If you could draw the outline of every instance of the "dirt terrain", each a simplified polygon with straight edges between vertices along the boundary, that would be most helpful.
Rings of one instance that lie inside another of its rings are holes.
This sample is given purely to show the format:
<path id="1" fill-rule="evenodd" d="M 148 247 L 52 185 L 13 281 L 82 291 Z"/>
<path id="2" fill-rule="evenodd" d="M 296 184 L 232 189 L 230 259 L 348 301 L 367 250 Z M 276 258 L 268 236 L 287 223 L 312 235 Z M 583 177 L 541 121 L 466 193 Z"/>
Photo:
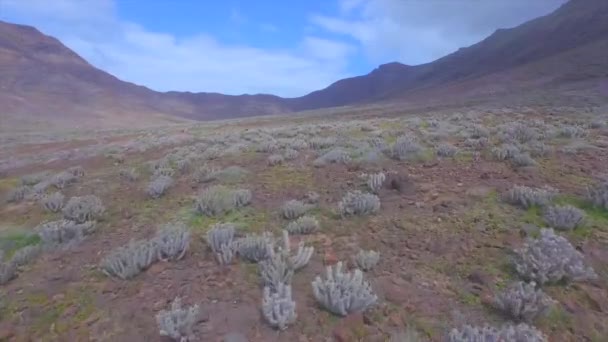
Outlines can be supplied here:
<path id="1" fill-rule="evenodd" d="M 63 214 L 45 211 L 36 196 L 8 202 L 24 175 L 47 171 L 50 176 L 77 165 L 84 169 L 84 176 L 60 190 L 68 200 L 72 196 L 98 195 L 106 209 L 91 233 L 77 243 L 46 249 L 36 258 L 18 268 L 16 277 L 0 287 L 0 341 L 163 341 L 154 315 L 167 308 L 175 297 L 181 297 L 185 305 L 199 304 L 200 312 L 194 325 L 194 341 L 389 341 L 444 341 L 453 327 L 490 325 L 498 327 L 513 320 L 492 306 L 494 296 L 520 278 L 511 261 L 513 250 L 522 246 L 526 236 L 538 236 L 538 227 L 544 227 L 543 208 L 536 206 L 525 209 L 505 202 L 504 195 L 517 184 L 537 188 L 548 186 L 560 191 L 551 203 L 573 204 L 585 212 L 585 222 L 571 231 L 555 231 L 569 240 L 598 275 L 596 279 L 543 285 L 541 289 L 555 301 L 549 310 L 528 323 L 554 341 L 602 341 L 608 334 L 608 210 L 590 205 L 586 199 L 587 187 L 597 187 L 604 178 L 608 159 L 608 131 L 605 114 L 591 113 L 527 111 L 502 115 L 498 112 L 466 111 L 437 112 L 398 117 L 363 117 L 347 121 L 341 117 L 315 117 L 275 121 L 253 120 L 187 125 L 141 131 L 109 133 L 94 137 L 49 137 L 50 142 L 30 143 L 24 138 L 3 147 L 0 186 L 0 241 L 5 263 L 18 249 L 39 244 L 37 225 L 60 219 Z M 218 265 L 204 238 L 213 223 L 230 221 L 238 226 L 237 236 L 268 231 L 278 237 L 289 222 L 281 217 L 281 207 L 287 200 L 303 198 L 311 190 L 319 194 L 318 206 L 309 213 L 320 222 L 320 230 L 308 235 L 289 235 L 293 245 L 300 241 L 315 248 L 309 264 L 294 274 L 291 284 L 298 318 L 283 331 L 271 328 L 261 312 L 262 291 L 257 265 L 236 256 L 230 265 Z M 373 306 L 342 318 L 327 311 L 316 300 L 310 284 L 317 275 L 325 274 L 325 267 L 344 260 L 350 270 L 356 268 L 353 257 L 361 249 L 378 251 L 381 257 L 377 265 L 363 275 L 378 298 Z M 162 224 L 181 221 L 191 232 L 189 247 L 181 260 L 155 263 L 128 281 L 107 276 L 99 263 L 112 250 L 134 239 L 151 238 Z M 214 217 L 201 215 L 192 208 L 198 193 L 218 184 L 252 191 L 251 205 Z M 337 204 L 350 191 L 370 192 L 364 176 L 380 172 L 387 177 L 377 194 L 382 207 L 372 215 L 340 217 Z M 497 151 L 509 142 L 505 133 L 521 123 L 534 133 L 533 141 L 511 143 L 535 156 L 527 166 L 497 158 Z M 180 159 L 189 161 L 183 171 L 175 169 L 172 186 L 156 200 L 148 196 L 145 190 L 153 177 L 149 162 L 167 158 L 174 169 Z M 219 170 L 238 165 L 242 171 L 201 184 L 193 179 L 202 166 Z M 394 158 L 390 151 L 402 137 L 413 137 L 419 148 L 413 158 Z M 322 163 L 316 159 L 336 148 L 349 157 Z M 297 150 L 297 156 L 271 166 L 269 155 L 286 155 L 288 150 Z M 450 144 L 458 151 L 450 157 L 436 155 L 441 144 Z M 118 174 L 120 170 L 133 168 L 139 179 L 130 182 Z M 418 335 L 418 339 L 406 339 L 405 333 Z M 51 186 L 46 193 L 58 191 Z"/>

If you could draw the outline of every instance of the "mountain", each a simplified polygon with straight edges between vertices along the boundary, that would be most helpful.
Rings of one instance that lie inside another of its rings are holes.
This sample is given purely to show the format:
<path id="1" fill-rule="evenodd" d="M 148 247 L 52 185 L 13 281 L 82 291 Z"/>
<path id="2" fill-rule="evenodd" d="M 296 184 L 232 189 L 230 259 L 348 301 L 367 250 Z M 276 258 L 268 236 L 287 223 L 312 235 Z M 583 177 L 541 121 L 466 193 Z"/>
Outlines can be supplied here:
<path id="1" fill-rule="evenodd" d="M 0 22 L 0 119 L 7 118 L 12 127 L 47 127 L 49 121 L 56 128 L 80 126 L 128 127 L 179 122 L 192 119 L 204 120 L 284 113 L 295 111 L 387 101 L 420 104 L 460 103 L 477 99 L 511 101 L 544 99 L 572 101 L 574 96 L 605 96 L 608 85 L 608 0 L 571 0 L 549 15 L 535 19 L 514 28 L 498 30 L 482 41 L 427 64 L 412 66 L 395 63 L 384 64 L 366 75 L 340 80 L 321 90 L 296 98 L 282 98 L 271 95 L 250 95 L 232 96 L 215 93 L 159 92 L 121 80 L 91 65 L 56 39 L 45 35 L 31 27 Z"/>

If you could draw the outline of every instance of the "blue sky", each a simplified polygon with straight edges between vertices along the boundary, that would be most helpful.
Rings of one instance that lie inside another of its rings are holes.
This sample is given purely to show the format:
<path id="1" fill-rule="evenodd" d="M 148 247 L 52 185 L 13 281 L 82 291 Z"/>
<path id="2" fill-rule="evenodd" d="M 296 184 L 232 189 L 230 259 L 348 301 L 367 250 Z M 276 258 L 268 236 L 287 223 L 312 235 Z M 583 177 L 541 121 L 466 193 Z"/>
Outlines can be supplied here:
<path id="1" fill-rule="evenodd" d="M 367 73 L 380 64 L 395 61 L 413 65 L 429 62 L 461 47 L 473 44 L 500 28 L 512 27 L 535 17 L 549 13 L 566 0 L 326 0 L 258 1 L 232 0 L 220 1 L 186 0 L 0 0 L 0 20 L 35 26 L 43 32 L 56 37 L 92 64 L 124 80 L 147 86 L 156 90 L 204 91 L 231 94 L 254 93 L 271 93 L 283 96 L 299 96 L 324 87 L 338 79 Z"/>

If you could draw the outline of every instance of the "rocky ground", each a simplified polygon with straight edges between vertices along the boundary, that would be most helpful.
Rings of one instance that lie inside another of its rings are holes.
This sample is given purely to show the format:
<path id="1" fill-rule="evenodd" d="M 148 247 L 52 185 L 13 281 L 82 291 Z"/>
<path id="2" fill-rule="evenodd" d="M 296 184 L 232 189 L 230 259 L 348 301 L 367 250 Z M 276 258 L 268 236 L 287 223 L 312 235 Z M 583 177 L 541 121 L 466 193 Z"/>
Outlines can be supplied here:
<path id="1" fill-rule="evenodd" d="M 63 214 L 48 212 L 39 203 L 41 195 L 26 195 L 22 200 L 13 198 L 23 176 L 46 171 L 50 177 L 71 167 L 81 166 L 85 174 L 60 190 L 66 197 L 97 195 L 107 210 L 98 219 L 95 230 L 78 243 L 44 249 L 40 256 L 19 267 L 15 277 L 0 287 L 0 341 L 162 341 L 155 316 L 179 296 L 186 305 L 198 304 L 201 309 L 192 330 L 197 341 L 444 341 L 453 328 L 489 325 L 498 327 L 517 321 L 496 309 L 493 298 L 521 277 L 511 261 L 514 249 L 522 247 L 527 238 L 537 238 L 541 227 L 547 226 L 542 205 L 523 208 L 505 202 L 505 194 L 517 184 L 537 188 L 549 186 L 558 191 L 551 204 L 571 204 L 584 211 L 585 221 L 572 230 L 559 231 L 581 254 L 598 276 L 594 279 L 542 285 L 542 290 L 555 301 L 548 310 L 526 323 L 539 329 L 550 341 L 602 341 L 608 334 L 608 211 L 588 201 L 587 189 L 600 187 L 608 162 L 608 130 L 605 117 L 573 115 L 550 116 L 543 112 L 509 113 L 460 112 L 389 118 L 360 118 L 356 120 L 302 119 L 296 124 L 283 120 L 201 124 L 133 132 L 108 133 L 94 137 L 73 137 L 27 144 L 26 138 L 5 145 L 0 152 L 3 168 L 0 191 L 5 201 L 0 206 L 0 243 L 6 263 L 18 249 L 41 243 L 36 229 L 41 223 L 60 219 Z M 289 222 L 280 216 L 280 207 L 288 200 L 301 198 L 312 191 L 319 194 L 318 206 L 309 213 L 320 221 L 320 229 L 311 235 L 291 235 L 292 245 L 301 240 L 315 249 L 308 265 L 294 274 L 291 284 L 298 318 L 283 331 L 271 328 L 261 312 L 262 290 L 257 265 L 235 258 L 230 265 L 219 265 L 205 242 L 205 233 L 217 222 L 235 222 L 238 235 L 268 231 L 278 237 Z M 353 270 L 353 257 L 360 249 L 380 252 L 380 262 L 364 276 L 379 299 L 366 310 L 341 317 L 324 310 L 313 294 L 311 282 L 329 266 L 343 260 Z M 190 246 L 182 260 L 155 263 L 129 281 L 104 275 L 99 263 L 110 251 L 133 240 L 152 237 L 160 225 L 170 222 L 183 222 L 191 232 Z M 252 191 L 252 204 L 217 217 L 200 216 L 192 207 L 199 192 L 218 184 Z M 368 175 L 382 172 L 386 178 L 377 192 L 382 207 L 372 215 L 340 217 L 337 205 L 349 191 L 371 192 L 366 183 Z M 173 185 L 157 199 L 150 198 L 145 191 L 153 177 L 150 161 L 164 161 L 173 171 Z M 194 180 L 202 167 L 219 170 L 238 165 L 240 171 L 202 183 Z M 509 144 L 533 161 L 501 156 Z M 415 145 L 401 154 L 398 149 L 403 137 L 411 137 Z M 298 154 L 270 166 L 269 155 L 286 156 L 288 152 Z M 437 155 L 441 145 L 454 147 L 454 156 Z M 119 171 L 132 169 L 138 179 L 130 181 L 120 176 Z M 338 158 L 319 158 L 338 148 Z M 406 334 L 417 335 L 417 339 L 406 339 Z M 45 192 L 57 191 L 52 185 Z"/>

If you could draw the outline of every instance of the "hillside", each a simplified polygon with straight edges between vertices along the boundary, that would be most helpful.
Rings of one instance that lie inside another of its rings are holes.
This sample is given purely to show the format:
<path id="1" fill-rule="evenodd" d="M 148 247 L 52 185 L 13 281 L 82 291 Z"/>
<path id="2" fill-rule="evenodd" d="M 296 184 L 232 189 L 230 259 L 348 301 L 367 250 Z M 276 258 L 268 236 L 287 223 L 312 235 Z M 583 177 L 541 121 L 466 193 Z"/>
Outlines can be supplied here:
<path id="1" fill-rule="evenodd" d="M 579 95 L 592 97 L 602 89 L 598 84 L 608 78 L 608 2 L 600 0 L 572 0 L 551 14 L 528 22 L 512 29 L 501 29 L 477 44 L 464 48 L 430 63 L 414 66 L 407 66 L 396 62 L 382 65 L 366 75 L 340 80 L 323 89 L 301 97 L 286 99 L 271 95 L 250 95 L 232 96 L 215 93 L 159 92 L 121 80 L 91 65 L 56 39 L 45 35 L 31 27 L 0 22 L 0 106 L 3 110 L 2 117 L 12 127 L 46 128 L 50 121 L 54 126 L 113 127 L 136 126 L 181 122 L 185 119 L 206 120 L 270 114 L 383 101 L 406 101 L 411 104 L 461 102 L 470 99 L 496 99 L 508 94 L 512 98 L 529 97 L 533 102 L 535 94 L 541 92 L 557 99 L 562 98 L 559 93 L 576 88 Z"/>

